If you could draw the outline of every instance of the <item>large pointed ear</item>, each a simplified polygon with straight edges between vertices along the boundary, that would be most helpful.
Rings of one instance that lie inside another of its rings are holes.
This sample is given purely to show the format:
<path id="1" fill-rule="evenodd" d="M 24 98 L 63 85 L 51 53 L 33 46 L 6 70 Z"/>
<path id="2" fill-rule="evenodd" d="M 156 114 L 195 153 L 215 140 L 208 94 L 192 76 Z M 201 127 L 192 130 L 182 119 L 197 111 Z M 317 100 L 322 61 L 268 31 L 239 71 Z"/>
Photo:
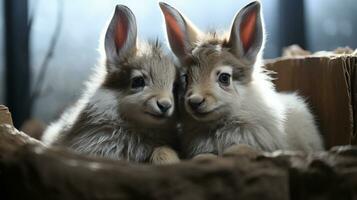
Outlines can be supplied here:
<path id="1" fill-rule="evenodd" d="M 134 15 L 128 7 L 121 5 L 116 5 L 115 12 L 113 17 L 106 32 L 104 44 L 107 61 L 111 63 L 116 63 L 121 61 L 129 56 L 133 55 L 136 51 L 137 29 L 136 20 Z"/>
<path id="2" fill-rule="evenodd" d="M 228 45 L 231 50 L 233 54 L 235 54 L 238 58 L 246 60 L 248 62 L 255 62 L 256 58 L 262 47 L 264 38 L 264 31 L 263 24 L 261 16 L 261 4 L 257 1 L 255 1 L 242 8 L 236 16 L 233 22 L 230 35 L 228 42 Z"/>
<path id="3" fill-rule="evenodd" d="M 160 2 L 159 4 L 164 16 L 166 27 L 168 39 L 171 49 L 178 58 L 182 60 L 188 55 L 191 50 L 194 43 L 198 40 L 199 32 L 197 28 L 177 10 L 166 3 Z"/>

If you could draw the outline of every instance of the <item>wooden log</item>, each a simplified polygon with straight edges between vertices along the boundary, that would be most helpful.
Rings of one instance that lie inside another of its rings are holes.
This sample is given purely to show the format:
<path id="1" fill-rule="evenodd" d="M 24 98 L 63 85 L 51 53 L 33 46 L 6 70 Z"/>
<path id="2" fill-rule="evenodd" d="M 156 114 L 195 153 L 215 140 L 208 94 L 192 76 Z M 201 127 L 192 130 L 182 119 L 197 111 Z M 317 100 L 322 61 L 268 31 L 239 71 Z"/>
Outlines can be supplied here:
<path id="1" fill-rule="evenodd" d="M 6 124 L 13 125 L 13 123 L 12 119 L 11 114 L 6 106 L 2 105 L 0 105 L 0 124 Z"/>
<path id="2" fill-rule="evenodd" d="M 2 124 L 4 125 L 0 125 L 0 158 L 4 157 L 6 155 L 16 151 L 17 150 L 23 146 L 27 144 L 32 144 L 38 146 L 45 146 L 43 143 L 31 137 L 24 133 L 17 130 L 17 129 L 12 126 L 8 124 Z"/>
<path id="3" fill-rule="evenodd" d="M 12 121 L 11 114 L 6 106 L 2 105 L 0 105 L 0 158 L 1 158 L 6 154 L 7 154 L 11 153 L 15 151 L 19 148 L 27 144 L 33 144 L 39 146 L 45 146 L 43 143 L 14 128 Z"/>
<path id="4" fill-rule="evenodd" d="M 228 157 L 208 160 L 184 161 L 178 164 L 160 166 L 128 163 L 123 161 L 115 161 L 78 155 L 65 149 L 49 148 L 7 125 L 2 125 L 0 129 L 0 141 L 4 141 L 0 146 L 7 143 L 15 148 L 2 148 L 0 159 L 0 179 L 1 199 L 183 199 L 187 200 L 194 199 L 305 199 L 313 198 L 320 199 L 350 199 L 357 198 L 357 148 L 349 146 L 334 149 L 329 152 L 320 152 L 309 154 L 304 154 L 300 152 L 287 152 L 259 153 L 248 150 L 246 146 L 236 148 L 237 153 L 230 152 Z M 257 156 L 252 156 L 249 152 L 253 152 Z"/>

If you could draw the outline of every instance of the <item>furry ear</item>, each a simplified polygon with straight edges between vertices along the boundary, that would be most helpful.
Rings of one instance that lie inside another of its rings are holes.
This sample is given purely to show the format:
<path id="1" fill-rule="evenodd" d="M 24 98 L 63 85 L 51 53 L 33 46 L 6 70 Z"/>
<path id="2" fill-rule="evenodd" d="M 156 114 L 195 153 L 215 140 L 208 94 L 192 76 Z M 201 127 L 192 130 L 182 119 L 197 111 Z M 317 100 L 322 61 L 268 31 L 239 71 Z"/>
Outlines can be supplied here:
<path id="1" fill-rule="evenodd" d="M 174 53 L 179 59 L 183 60 L 189 53 L 192 48 L 193 44 L 197 41 L 199 33 L 198 29 L 187 19 L 181 15 L 179 11 L 167 4 L 162 2 L 159 3 L 159 4 L 164 16 L 166 27 L 168 39 L 171 48 Z"/>
<path id="2" fill-rule="evenodd" d="M 264 31 L 263 24 L 261 16 L 261 4 L 257 1 L 255 1 L 242 8 L 236 16 L 233 22 L 229 39 L 228 41 L 228 45 L 232 52 L 239 58 L 247 60 L 249 62 L 255 62 L 256 58 L 262 47 L 264 38 Z"/>
<path id="3" fill-rule="evenodd" d="M 114 63 L 122 61 L 125 58 L 135 53 L 136 49 L 137 32 L 137 28 L 136 21 L 135 17 L 131 10 L 127 7 L 122 5 L 116 5 L 115 12 L 113 17 L 106 32 L 104 44 L 105 46 L 105 51 L 108 62 Z"/>

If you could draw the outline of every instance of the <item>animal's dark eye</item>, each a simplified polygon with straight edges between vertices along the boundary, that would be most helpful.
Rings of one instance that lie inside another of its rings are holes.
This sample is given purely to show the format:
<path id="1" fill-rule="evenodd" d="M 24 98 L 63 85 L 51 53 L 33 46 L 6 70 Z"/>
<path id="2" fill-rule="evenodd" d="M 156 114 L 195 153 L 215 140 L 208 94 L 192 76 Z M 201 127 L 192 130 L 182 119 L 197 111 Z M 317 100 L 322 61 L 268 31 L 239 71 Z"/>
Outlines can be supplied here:
<path id="1" fill-rule="evenodd" d="M 132 87 L 134 89 L 136 89 L 141 88 L 145 86 L 145 81 L 143 77 L 141 76 L 136 77 L 132 78 L 131 88 Z"/>
<path id="2" fill-rule="evenodd" d="M 225 86 L 229 86 L 230 85 L 230 81 L 231 75 L 227 73 L 221 73 L 219 76 L 218 80 L 221 84 Z"/>

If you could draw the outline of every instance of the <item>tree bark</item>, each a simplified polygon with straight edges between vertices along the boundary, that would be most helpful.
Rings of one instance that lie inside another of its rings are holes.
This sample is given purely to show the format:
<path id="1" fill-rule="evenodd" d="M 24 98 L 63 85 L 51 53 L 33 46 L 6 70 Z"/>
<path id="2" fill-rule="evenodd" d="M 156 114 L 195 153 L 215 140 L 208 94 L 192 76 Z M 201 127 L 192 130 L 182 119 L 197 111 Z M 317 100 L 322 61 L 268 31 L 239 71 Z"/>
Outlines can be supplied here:
<path id="1" fill-rule="evenodd" d="M 47 147 L 39 141 L 30 137 L 11 126 L 0 122 L 0 199 L 159 199 L 180 199 L 184 200 L 217 199 L 307 199 L 357 199 L 357 148 L 352 146 L 337 147 L 327 152 L 319 152 L 308 154 L 297 152 L 280 152 L 268 153 L 258 152 L 243 145 L 233 148 L 222 158 L 192 160 L 170 165 L 160 165 L 138 164 L 79 155 L 65 149 Z"/>
<path id="2" fill-rule="evenodd" d="M 0 124 L 6 124 L 13 125 L 12 118 L 11 119 L 11 114 L 6 106 L 0 105 Z"/>
<path id="3" fill-rule="evenodd" d="M 184 161 L 178 164 L 158 166 L 153 165 L 133 164 L 122 161 L 116 161 L 77 155 L 64 149 L 48 148 L 38 141 L 28 137 L 23 133 L 8 125 L 0 125 L 0 179 L 1 197 L 8 199 L 186 199 L 318 199 L 348 199 L 357 198 L 357 149 L 349 146 L 336 148 L 328 152 L 321 152 L 307 155 L 299 152 L 252 153 L 245 147 L 236 149 L 236 153 L 229 153 L 230 157 L 206 160 Z"/>

